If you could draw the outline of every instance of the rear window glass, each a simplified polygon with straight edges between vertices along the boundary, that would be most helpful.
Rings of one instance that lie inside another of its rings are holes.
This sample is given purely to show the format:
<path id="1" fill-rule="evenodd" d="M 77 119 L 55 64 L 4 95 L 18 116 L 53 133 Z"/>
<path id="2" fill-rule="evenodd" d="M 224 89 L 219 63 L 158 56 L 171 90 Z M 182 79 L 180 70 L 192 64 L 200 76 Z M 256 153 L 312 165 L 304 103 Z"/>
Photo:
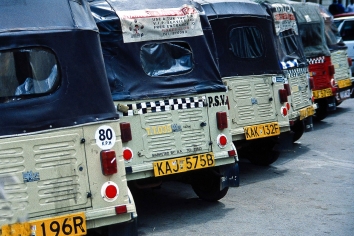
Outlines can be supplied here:
<path id="1" fill-rule="evenodd" d="M 279 34 L 282 50 L 285 54 L 286 55 L 294 55 L 298 50 L 297 42 L 296 39 L 296 35 L 295 35 L 293 30 L 289 29 L 289 30 L 284 31 Z"/>
<path id="2" fill-rule="evenodd" d="M 345 21 L 342 28 L 341 33 L 341 35 L 344 41 L 353 40 L 354 40 L 354 21 Z"/>
<path id="3" fill-rule="evenodd" d="M 0 51 L 0 102 L 6 102 L 29 98 L 48 94 L 56 90 L 59 84 L 59 78 L 56 57 L 51 51 L 41 48 L 32 48 L 28 49 L 20 49 L 5 51 Z"/>
<path id="4" fill-rule="evenodd" d="M 257 27 L 236 27 L 238 28 L 233 28 L 230 32 L 229 36 L 231 49 L 234 55 L 239 58 L 257 58 L 262 57 L 264 52 L 263 39 L 261 32 Z"/>
<path id="5" fill-rule="evenodd" d="M 179 42 L 167 42 L 165 43 L 157 43 L 149 44 L 142 46 L 140 53 L 140 57 L 143 69 L 146 74 L 153 77 L 165 76 L 176 75 L 184 74 L 190 72 L 193 68 L 193 58 L 192 51 L 190 47 L 187 43 Z"/>

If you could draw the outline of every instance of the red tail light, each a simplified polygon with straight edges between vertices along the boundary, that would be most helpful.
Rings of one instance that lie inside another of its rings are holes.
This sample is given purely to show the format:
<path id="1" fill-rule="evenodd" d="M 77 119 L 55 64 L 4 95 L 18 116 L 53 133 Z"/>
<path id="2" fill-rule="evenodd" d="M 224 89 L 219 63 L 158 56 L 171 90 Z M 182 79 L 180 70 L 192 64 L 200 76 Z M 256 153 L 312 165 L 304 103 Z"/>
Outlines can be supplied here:
<path id="1" fill-rule="evenodd" d="M 115 151 L 111 150 L 104 150 L 100 152 L 101 160 L 101 164 L 103 175 L 108 176 L 106 175 L 111 175 L 117 173 L 117 164 L 116 155 Z"/>
<path id="2" fill-rule="evenodd" d="M 287 89 L 279 89 L 280 102 L 283 103 L 288 102 L 288 94 L 286 90 Z"/>
<path id="3" fill-rule="evenodd" d="M 115 207 L 115 211 L 117 215 L 120 214 L 127 213 L 127 206 L 125 205 L 120 205 L 122 206 L 117 206 Z"/>
<path id="4" fill-rule="evenodd" d="M 133 151 L 129 148 L 124 148 L 123 153 L 123 157 L 125 161 L 130 161 L 133 157 Z"/>
<path id="5" fill-rule="evenodd" d="M 332 87 L 335 87 L 336 83 L 334 79 L 331 79 L 330 83 Z"/>
<path id="6" fill-rule="evenodd" d="M 286 83 L 285 85 L 284 83 L 284 88 L 287 92 L 287 95 L 290 96 L 291 94 L 291 92 L 290 85 Z"/>
<path id="7" fill-rule="evenodd" d="M 314 80 L 311 76 L 309 79 L 310 90 L 311 88 L 311 91 L 314 87 Z"/>
<path id="8" fill-rule="evenodd" d="M 348 63 L 351 68 L 352 65 L 352 58 L 348 58 Z"/>
<path id="9" fill-rule="evenodd" d="M 228 153 L 229 157 L 236 156 L 236 150 L 232 150 L 228 151 Z"/>
<path id="10" fill-rule="evenodd" d="M 335 74 L 335 70 L 334 65 L 329 65 L 329 75 L 331 76 Z"/>
<path id="11" fill-rule="evenodd" d="M 227 113 L 225 112 L 218 112 L 216 113 L 217 121 L 217 126 L 219 130 L 224 130 L 222 129 L 228 128 Z"/>
<path id="12" fill-rule="evenodd" d="M 121 122 L 120 125 L 121 132 L 121 136 L 122 142 L 127 142 L 132 140 L 132 135 L 130 125 L 130 123 L 125 122 Z"/>

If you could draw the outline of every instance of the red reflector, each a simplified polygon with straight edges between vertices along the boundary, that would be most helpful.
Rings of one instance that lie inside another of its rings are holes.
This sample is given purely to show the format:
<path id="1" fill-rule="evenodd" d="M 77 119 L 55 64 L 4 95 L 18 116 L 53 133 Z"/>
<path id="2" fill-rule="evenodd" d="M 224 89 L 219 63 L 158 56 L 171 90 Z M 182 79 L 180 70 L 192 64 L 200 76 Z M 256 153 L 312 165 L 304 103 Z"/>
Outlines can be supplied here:
<path id="1" fill-rule="evenodd" d="M 121 122 L 123 123 L 120 123 L 121 135 L 122 142 L 127 142 L 132 140 L 132 135 L 130 125 L 130 123 L 125 122 Z"/>
<path id="2" fill-rule="evenodd" d="M 287 116 L 288 112 L 288 111 L 286 107 L 282 107 L 281 110 L 281 112 L 284 117 Z"/>
<path id="3" fill-rule="evenodd" d="M 289 122 L 290 126 L 292 126 L 296 123 L 294 121 L 290 120 Z"/>
<path id="4" fill-rule="evenodd" d="M 314 87 L 314 80 L 311 76 L 309 79 L 310 89 L 312 90 Z"/>
<path id="5" fill-rule="evenodd" d="M 219 130 L 224 130 L 222 129 L 228 128 L 227 115 L 227 113 L 225 112 L 218 112 L 216 113 L 217 121 L 217 126 Z"/>
<path id="6" fill-rule="evenodd" d="M 290 110 L 290 103 L 286 103 L 286 106 L 287 110 Z"/>
<path id="7" fill-rule="evenodd" d="M 329 75 L 331 76 L 335 74 L 335 70 L 334 65 L 329 65 Z"/>
<path id="8" fill-rule="evenodd" d="M 279 89 L 280 102 L 283 103 L 288 102 L 288 96 L 287 98 L 288 94 L 287 91 L 284 89 Z"/>
<path id="9" fill-rule="evenodd" d="M 123 151 L 123 156 L 124 160 L 128 161 L 132 159 L 133 155 L 133 151 L 129 148 L 125 148 Z"/>
<path id="10" fill-rule="evenodd" d="M 348 58 L 348 63 L 351 68 L 352 65 L 352 58 Z"/>
<path id="11" fill-rule="evenodd" d="M 116 206 L 115 209 L 116 214 L 120 214 L 127 213 L 127 206 L 126 205 L 122 205 L 120 206 Z"/>
<path id="12" fill-rule="evenodd" d="M 101 164 L 103 175 L 111 175 L 117 173 L 117 166 L 116 155 L 115 151 L 111 150 L 104 150 L 100 152 L 101 160 Z"/>
<path id="13" fill-rule="evenodd" d="M 291 94 L 291 92 L 290 85 L 286 83 L 285 85 L 284 83 L 284 88 L 287 92 L 287 95 L 290 96 Z"/>
<path id="14" fill-rule="evenodd" d="M 232 150 L 228 151 L 228 153 L 229 157 L 236 156 L 236 151 L 235 150 Z"/>
<path id="15" fill-rule="evenodd" d="M 227 144 L 227 140 L 226 136 L 221 136 L 219 140 L 220 144 L 223 146 L 225 146 Z"/>
<path id="16" fill-rule="evenodd" d="M 118 192 L 117 188 L 113 185 L 108 185 L 106 188 L 105 193 L 106 197 L 110 199 L 114 198 L 116 197 Z"/>
<path id="17" fill-rule="evenodd" d="M 227 137 L 223 134 L 219 134 L 217 138 L 217 143 L 220 148 L 223 148 L 227 145 L 228 141 Z"/>

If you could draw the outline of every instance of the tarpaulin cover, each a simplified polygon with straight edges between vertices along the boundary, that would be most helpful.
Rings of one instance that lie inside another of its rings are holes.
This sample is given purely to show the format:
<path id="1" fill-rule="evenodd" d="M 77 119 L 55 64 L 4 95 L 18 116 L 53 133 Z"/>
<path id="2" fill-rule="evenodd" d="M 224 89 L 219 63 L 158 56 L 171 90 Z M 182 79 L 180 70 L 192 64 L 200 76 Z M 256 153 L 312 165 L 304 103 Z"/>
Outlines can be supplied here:
<path id="1" fill-rule="evenodd" d="M 220 73 L 223 77 L 234 76 L 238 75 L 267 74 L 281 73 L 281 69 L 276 50 L 274 39 L 274 35 L 268 32 L 273 32 L 273 25 L 271 17 L 262 6 L 251 1 L 234 1 L 198 0 L 210 21 L 213 30 L 218 52 Z"/>
<path id="2" fill-rule="evenodd" d="M 298 22 L 299 25 L 299 29 L 303 44 L 306 57 L 330 56 L 330 52 L 327 46 L 325 36 L 325 27 L 323 18 L 320 12 L 319 5 L 314 3 L 303 3 L 293 2 L 289 1 L 288 3 L 294 7 Z"/>
<path id="3" fill-rule="evenodd" d="M 192 6 L 190 2 L 185 0 L 124 1 L 106 0 L 93 0 L 88 2 L 95 20 L 100 32 L 100 36 L 107 74 L 112 94 L 113 100 L 133 100 L 151 98 L 164 98 L 183 95 L 189 95 L 208 92 L 225 91 L 226 89 L 221 80 L 216 61 L 216 51 L 211 29 L 206 17 L 202 13 L 199 17 L 203 35 L 193 34 L 193 29 L 188 28 L 188 35 L 173 37 L 175 31 L 167 31 L 166 36 L 159 36 L 157 32 L 162 30 L 156 26 L 156 40 L 144 40 L 144 30 L 148 27 L 150 35 L 155 28 L 145 24 L 150 22 L 145 12 L 151 12 L 157 15 L 155 20 L 163 21 L 160 27 L 174 27 L 180 23 L 173 17 L 168 20 L 164 15 L 177 11 L 174 9 L 188 6 Z M 130 40 L 122 36 L 122 22 L 118 15 L 136 15 L 130 29 L 136 33 L 130 37 L 141 37 L 137 40 Z M 186 22 L 180 24 L 185 27 Z"/>
<path id="4" fill-rule="evenodd" d="M 298 67 L 302 67 L 307 66 L 307 62 L 300 34 L 299 33 L 299 27 L 297 23 L 296 16 L 294 12 L 292 7 L 284 1 L 281 2 L 277 0 L 268 0 L 261 3 L 266 8 L 268 12 L 272 17 L 275 28 L 275 34 L 274 38 L 276 46 L 278 57 L 283 69 L 288 69 L 295 65 Z"/>
<path id="5" fill-rule="evenodd" d="M 1 21 L 0 28 L 0 53 L 4 53 L 29 48 L 44 49 L 51 52 L 55 55 L 57 64 L 52 73 L 59 73 L 59 83 L 54 92 L 37 95 L 25 95 L 21 97 L 2 97 L 0 103 L 0 135 L 18 134 L 47 129 L 71 126 L 99 120 L 118 118 L 110 94 L 104 67 L 103 59 L 99 41 L 97 29 L 86 1 L 56 0 L 12 0 L 10 1 L 1 1 L 0 6 Z"/>

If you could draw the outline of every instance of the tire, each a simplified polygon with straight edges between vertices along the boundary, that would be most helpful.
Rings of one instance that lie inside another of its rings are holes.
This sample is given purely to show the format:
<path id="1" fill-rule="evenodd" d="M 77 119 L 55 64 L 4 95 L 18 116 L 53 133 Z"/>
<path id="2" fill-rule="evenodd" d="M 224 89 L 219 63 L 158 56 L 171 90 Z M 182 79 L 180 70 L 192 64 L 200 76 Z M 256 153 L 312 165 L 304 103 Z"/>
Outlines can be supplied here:
<path id="1" fill-rule="evenodd" d="M 273 163 L 277 160 L 279 156 L 278 152 L 273 151 L 273 149 L 276 143 L 276 139 L 272 138 L 266 138 L 258 140 L 247 150 L 247 159 L 253 164 L 263 166 L 267 166 Z"/>
<path id="2" fill-rule="evenodd" d="M 221 190 L 220 189 L 220 176 L 216 175 L 211 171 L 204 171 L 199 173 L 197 181 L 193 182 L 192 185 L 193 190 L 200 199 L 211 202 L 215 202 L 223 198 L 227 193 L 229 188 L 227 187 Z"/>
<path id="3" fill-rule="evenodd" d="M 292 126 L 291 127 L 291 131 L 293 132 L 293 136 L 292 141 L 294 142 L 300 139 L 302 136 L 305 130 L 305 125 L 303 121 L 296 121 L 294 125 Z"/>
<path id="4" fill-rule="evenodd" d="M 320 121 L 326 118 L 328 114 L 327 109 L 327 104 L 326 100 L 323 99 L 317 102 L 318 108 L 317 107 L 316 112 L 314 116 L 314 117 L 316 121 Z"/>

